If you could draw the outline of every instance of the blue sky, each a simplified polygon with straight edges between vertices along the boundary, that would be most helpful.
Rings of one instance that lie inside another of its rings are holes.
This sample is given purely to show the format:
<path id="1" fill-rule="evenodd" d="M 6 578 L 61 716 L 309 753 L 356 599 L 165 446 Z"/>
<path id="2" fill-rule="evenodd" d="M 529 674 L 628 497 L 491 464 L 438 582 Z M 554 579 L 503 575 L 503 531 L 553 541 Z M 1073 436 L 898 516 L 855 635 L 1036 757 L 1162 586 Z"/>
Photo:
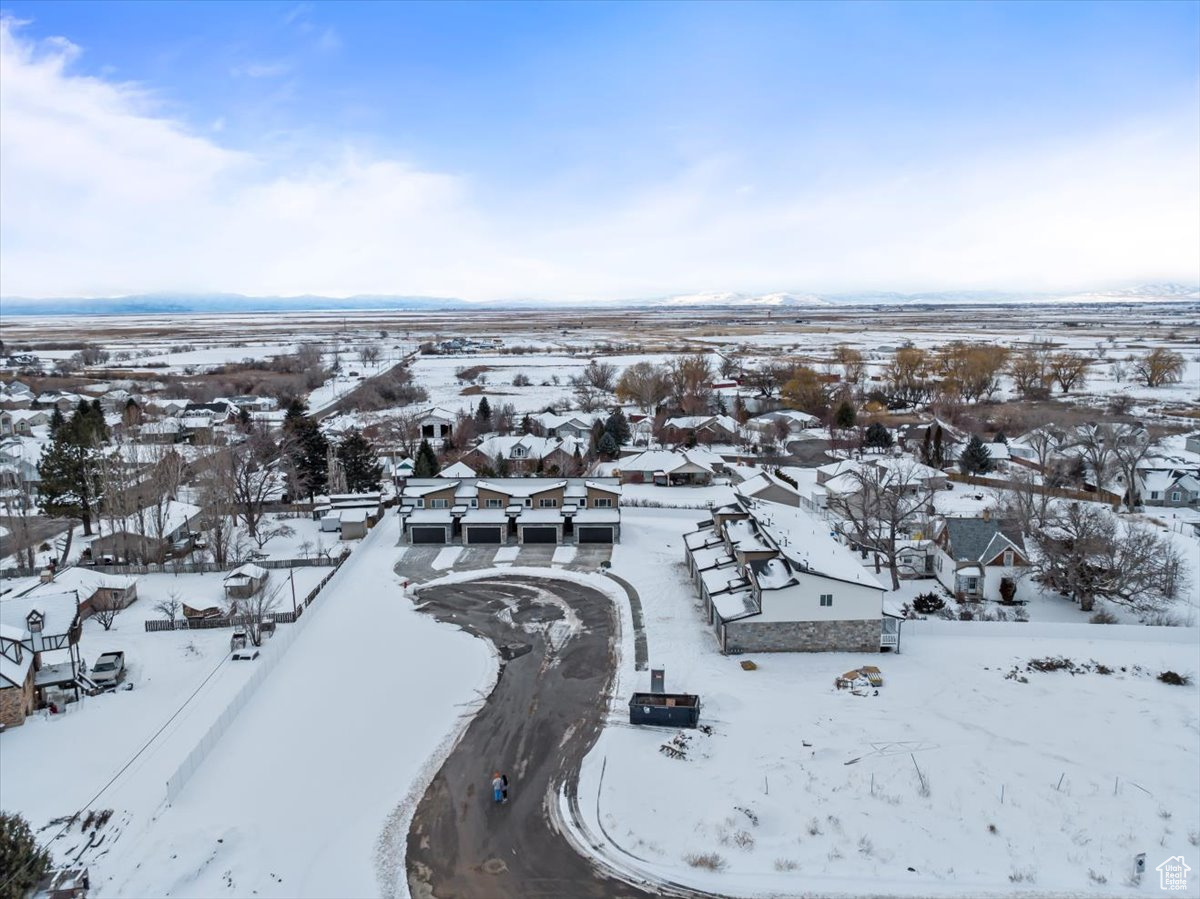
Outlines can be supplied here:
<path id="1" fill-rule="evenodd" d="M 1163 279 L 1200 281 L 1200 99 L 1200 3 L 1088 3 L 640 3 L 13 3 L 6 6 L 0 100 L 0 167 L 0 295 L 108 294 L 153 290 L 414 294 L 579 299 L 720 290 L 1055 288 Z M 53 263 L 60 253 L 79 261 L 67 270 Z"/>

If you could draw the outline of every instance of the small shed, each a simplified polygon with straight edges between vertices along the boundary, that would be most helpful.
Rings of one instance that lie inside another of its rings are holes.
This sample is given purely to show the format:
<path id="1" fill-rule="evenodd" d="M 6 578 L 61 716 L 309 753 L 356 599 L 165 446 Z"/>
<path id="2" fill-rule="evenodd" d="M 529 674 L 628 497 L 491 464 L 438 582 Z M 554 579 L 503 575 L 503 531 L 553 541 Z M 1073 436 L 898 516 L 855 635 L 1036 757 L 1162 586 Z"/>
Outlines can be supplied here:
<path id="1" fill-rule="evenodd" d="M 341 518 L 342 512 L 337 510 L 326 513 L 320 520 L 320 530 L 323 532 L 338 532 L 341 527 Z"/>
<path id="2" fill-rule="evenodd" d="M 359 539 L 363 538 L 367 535 L 369 510 L 359 508 L 357 509 L 344 509 L 340 511 L 340 535 L 342 540 Z"/>
<path id="3" fill-rule="evenodd" d="M 228 573 L 224 578 L 225 596 L 230 599 L 239 599 L 251 597 L 263 588 L 269 575 L 267 570 L 252 563 L 246 563 Z"/>

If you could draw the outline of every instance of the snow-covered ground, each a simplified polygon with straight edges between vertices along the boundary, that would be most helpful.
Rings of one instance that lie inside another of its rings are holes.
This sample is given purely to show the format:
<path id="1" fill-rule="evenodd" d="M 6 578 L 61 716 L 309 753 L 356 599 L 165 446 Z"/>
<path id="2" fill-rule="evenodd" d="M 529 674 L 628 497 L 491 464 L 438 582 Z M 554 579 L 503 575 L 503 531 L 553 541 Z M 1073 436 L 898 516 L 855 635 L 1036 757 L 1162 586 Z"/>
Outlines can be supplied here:
<path id="1" fill-rule="evenodd" d="M 391 896 L 401 889 L 409 807 L 496 674 L 494 658 L 484 643 L 417 613 L 391 569 L 403 551 L 395 546 L 395 523 L 387 519 L 363 541 L 307 613 L 312 616 L 171 807 L 164 804 L 164 782 L 257 663 L 226 663 L 200 695 L 204 713 L 192 713 L 196 727 L 153 749 L 126 772 L 95 806 L 118 810 L 105 852 L 88 857 L 94 886 L 105 896 Z M 228 630 L 132 635 L 131 653 L 142 659 L 134 691 L 87 700 L 81 710 L 47 722 L 37 720 L 0 737 L 4 808 L 22 811 L 38 825 L 81 806 L 228 652 Z M 135 711 L 117 718 L 111 712 L 122 704 Z M 195 643 L 200 655 L 193 660 L 188 644 Z"/>
<path id="2" fill-rule="evenodd" d="M 709 734 L 688 730 L 681 761 L 659 751 L 678 731 L 629 727 L 623 702 L 632 690 L 649 688 L 646 673 L 635 673 L 627 651 L 611 723 L 586 761 L 579 790 L 601 852 L 622 866 L 729 895 L 936 895 L 1123 894 L 1136 852 L 1146 852 L 1150 868 L 1172 855 L 1194 853 L 1200 806 L 1200 692 L 1195 684 L 1171 687 L 1154 678 L 1162 670 L 1197 675 L 1196 629 L 921 622 L 904 634 L 900 655 L 794 654 L 752 656 L 759 669 L 743 671 L 738 659 L 719 655 L 681 561 L 690 515 L 685 510 L 629 509 L 623 513 L 623 541 L 613 554 L 614 571 L 632 581 L 642 596 L 651 666 L 666 668 L 667 690 L 700 693 Z M 832 685 L 837 674 L 867 662 L 882 667 L 885 687 L 859 697 Z M 1024 671 L 1027 661 L 1049 655 L 1110 666 L 1112 674 Z M 708 853 L 718 856 L 719 872 L 695 865 Z"/>

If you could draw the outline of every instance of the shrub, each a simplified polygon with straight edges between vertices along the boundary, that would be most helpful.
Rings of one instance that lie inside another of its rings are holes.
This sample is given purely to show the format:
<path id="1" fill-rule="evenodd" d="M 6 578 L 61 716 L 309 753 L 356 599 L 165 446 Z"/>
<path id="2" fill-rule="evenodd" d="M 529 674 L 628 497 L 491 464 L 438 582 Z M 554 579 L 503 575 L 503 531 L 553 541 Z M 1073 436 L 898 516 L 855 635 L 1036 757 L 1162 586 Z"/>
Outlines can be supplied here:
<path id="1" fill-rule="evenodd" d="M 933 614 L 945 607 L 945 600 L 935 593 L 931 591 L 926 593 L 920 594 L 913 599 L 913 608 L 919 613 L 928 615 Z"/>
<path id="2" fill-rule="evenodd" d="M 1161 682 L 1172 685 L 1187 686 L 1192 683 L 1192 679 L 1190 675 L 1183 675 L 1170 670 L 1159 673 L 1157 679 Z"/>
<path id="3" fill-rule="evenodd" d="M 1118 618 L 1110 612 L 1102 609 L 1098 611 L 1090 617 L 1089 622 L 1095 624 L 1114 624 L 1118 623 Z"/>
<path id="4" fill-rule="evenodd" d="M 774 865 L 775 870 L 782 872 L 793 871 L 797 869 L 798 865 L 794 860 L 785 858 L 780 858 L 775 860 Z"/>
<path id="5" fill-rule="evenodd" d="M 721 871 L 726 865 L 726 860 L 716 852 L 709 852 L 707 853 L 692 853 L 686 856 L 684 860 L 691 866 L 697 868 L 702 868 L 713 871 Z"/>
<path id="6" fill-rule="evenodd" d="M 5 899 L 20 899 L 31 893 L 50 866 L 50 853 L 39 846 L 27 821 L 19 815 L 0 812 L 0 869 L 3 879 L 0 883 L 0 898 Z"/>

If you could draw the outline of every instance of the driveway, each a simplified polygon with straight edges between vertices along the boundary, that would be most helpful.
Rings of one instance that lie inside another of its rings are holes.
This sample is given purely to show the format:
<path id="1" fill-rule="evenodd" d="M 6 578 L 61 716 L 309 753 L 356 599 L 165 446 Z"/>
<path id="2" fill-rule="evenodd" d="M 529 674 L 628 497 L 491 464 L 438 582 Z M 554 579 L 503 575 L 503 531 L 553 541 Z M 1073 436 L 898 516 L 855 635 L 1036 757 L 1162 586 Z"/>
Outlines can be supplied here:
<path id="1" fill-rule="evenodd" d="M 398 575 L 415 583 L 422 583 L 442 577 L 454 571 L 481 570 L 501 566 L 538 567 L 561 567 L 553 561 L 556 550 L 563 548 L 575 549 L 574 557 L 560 566 L 574 571 L 593 572 L 602 570 L 603 563 L 611 560 L 612 545 L 592 544 L 560 547 L 555 545 L 529 544 L 519 546 L 475 546 L 403 545 L 403 553 L 395 570 Z M 458 551 L 452 564 L 442 568 L 434 568 L 434 562 L 446 549 Z M 502 561 L 496 562 L 497 554 L 503 550 Z M 511 558 L 513 548 L 519 551 Z"/>
<path id="2" fill-rule="evenodd" d="M 483 580 L 422 588 L 416 596 L 422 611 L 495 643 L 503 659 L 496 687 L 433 780 L 417 808 L 409 831 L 407 869 L 413 897 L 530 897 L 595 897 L 601 899 L 689 894 L 683 890 L 665 892 L 660 886 L 635 887 L 608 877 L 577 851 L 549 822 L 544 809 L 564 789 L 572 801 L 581 761 L 594 743 L 606 714 L 615 666 L 616 612 L 608 598 L 586 586 L 551 578 L 497 576 Z M 489 781 L 497 769 L 510 777 L 510 801 L 502 806 L 493 803 Z"/>

